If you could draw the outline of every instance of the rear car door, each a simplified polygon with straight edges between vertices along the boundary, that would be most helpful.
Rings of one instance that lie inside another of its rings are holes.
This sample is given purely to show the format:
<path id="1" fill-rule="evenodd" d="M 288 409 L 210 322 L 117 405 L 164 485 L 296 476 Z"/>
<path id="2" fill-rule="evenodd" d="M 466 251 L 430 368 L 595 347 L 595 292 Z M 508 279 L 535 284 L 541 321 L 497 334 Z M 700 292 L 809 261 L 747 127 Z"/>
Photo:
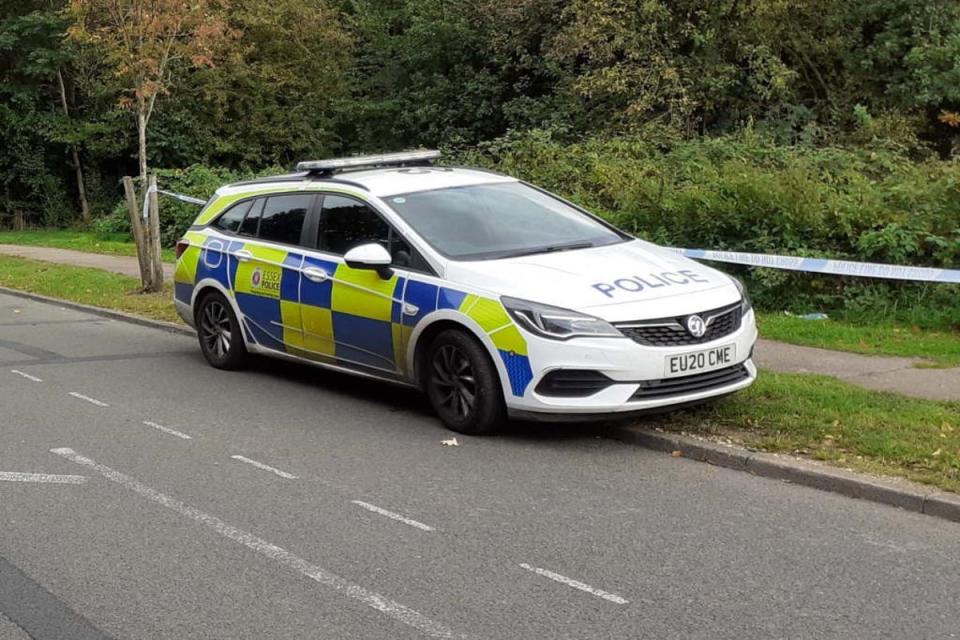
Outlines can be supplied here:
<path id="1" fill-rule="evenodd" d="M 248 334 L 257 344 L 274 350 L 295 352 L 302 346 L 303 340 L 300 306 L 300 273 L 304 257 L 304 241 L 310 242 L 307 220 L 316 202 L 316 194 L 298 193 L 270 195 L 256 200 L 237 231 L 238 238 L 229 246 L 233 291 Z"/>
<path id="2" fill-rule="evenodd" d="M 321 208 L 317 252 L 304 259 L 301 307 L 305 344 L 315 353 L 333 357 L 345 364 L 372 368 L 391 373 L 401 372 L 404 334 L 401 318 L 404 291 L 410 266 L 417 259 L 409 245 L 373 208 L 358 199 L 340 194 L 324 194 Z M 394 259 L 389 277 L 382 277 L 376 270 L 351 268 L 343 260 L 344 254 L 355 246 L 376 242 L 388 249 Z"/>

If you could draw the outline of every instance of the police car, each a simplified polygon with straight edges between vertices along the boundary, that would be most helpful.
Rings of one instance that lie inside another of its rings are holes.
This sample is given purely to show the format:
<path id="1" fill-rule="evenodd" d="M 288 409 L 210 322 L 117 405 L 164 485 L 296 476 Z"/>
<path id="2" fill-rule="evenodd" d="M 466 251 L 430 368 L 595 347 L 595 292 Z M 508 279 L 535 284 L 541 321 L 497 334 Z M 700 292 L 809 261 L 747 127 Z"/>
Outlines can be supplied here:
<path id="1" fill-rule="evenodd" d="M 202 354 L 216 369 L 239 369 L 249 353 L 266 354 L 422 388 L 442 421 L 454 431 L 471 434 L 487 433 L 508 418 L 583 419 L 693 404 L 750 386 L 757 373 L 751 358 L 757 331 L 749 297 L 737 280 L 664 248 L 632 237 L 567 201 L 515 178 L 479 169 L 437 166 L 439 152 L 418 152 L 302 162 L 295 173 L 224 186 L 215 193 L 178 245 L 174 300 L 179 314 L 197 329 Z"/>

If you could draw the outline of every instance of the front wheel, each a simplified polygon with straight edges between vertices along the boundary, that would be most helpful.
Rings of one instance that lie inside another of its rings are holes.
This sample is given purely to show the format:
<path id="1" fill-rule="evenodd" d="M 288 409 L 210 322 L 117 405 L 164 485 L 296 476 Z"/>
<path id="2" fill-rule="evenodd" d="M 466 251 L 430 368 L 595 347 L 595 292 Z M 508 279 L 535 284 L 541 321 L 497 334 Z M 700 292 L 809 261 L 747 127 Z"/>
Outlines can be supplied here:
<path id="1" fill-rule="evenodd" d="M 476 339 L 462 331 L 453 329 L 441 332 L 429 345 L 424 361 L 423 381 L 426 392 L 434 410 L 449 429 L 468 435 L 479 435 L 491 433 L 505 421 L 506 414 L 498 372 L 486 351 Z"/>
<path id="2" fill-rule="evenodd" d="M 201 351 L 210 365 L 219 369 L 232 370 L 241 368 L 246 360 L 247 354 L 240 326 L 230 304 L 220 293 L 212 292 L 203 297 L 197 310 L 196 325 Z"/>

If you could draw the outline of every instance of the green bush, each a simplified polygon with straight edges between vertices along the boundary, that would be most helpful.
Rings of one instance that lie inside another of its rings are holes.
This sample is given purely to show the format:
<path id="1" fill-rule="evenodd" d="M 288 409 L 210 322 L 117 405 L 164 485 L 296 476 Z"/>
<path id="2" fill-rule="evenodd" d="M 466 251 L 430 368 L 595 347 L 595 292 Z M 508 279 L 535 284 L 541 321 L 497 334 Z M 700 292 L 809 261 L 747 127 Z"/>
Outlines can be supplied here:
<path id="1" fill-rule="evenodd" d="M 960 257 L 960 163 L 935 160 L 917 162 L 883 145 L 853 149 L 836 147 L 782 146 L 751 130 L 719 138 L 684 140 L 654 129 L 636 137 L 600 138 L 568 143 L 542 130 L 509 136 L 457 154 L 460 161 L 494 168 L 544 186 L 611 220 L 625 230 L 663 245 L 822 257 L 907 265 L 954 268 Z M 855 319 L 881 314 L 924 326 L 960 326 L 960 286 L 892 282 L 723 266 L 745 277 L 759 307 L 774 310 L 824 310 Z"/>

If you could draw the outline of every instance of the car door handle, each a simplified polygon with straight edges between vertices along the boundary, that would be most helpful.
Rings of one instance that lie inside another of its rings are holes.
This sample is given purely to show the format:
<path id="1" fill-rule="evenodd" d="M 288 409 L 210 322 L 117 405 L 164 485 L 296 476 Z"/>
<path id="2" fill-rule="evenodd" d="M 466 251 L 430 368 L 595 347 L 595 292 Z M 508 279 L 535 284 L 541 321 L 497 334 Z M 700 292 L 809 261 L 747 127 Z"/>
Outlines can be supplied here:
<path id="1" fill-rule="evenodd" d="M 233 254 L 236 259 L 240 262 L 247 262 L 251 260 L 254 256 L 250 251 L 244 250 L 238 250 Z"/>
<path id="2" fill-rule="evenodd" d="M 325 270 L 315 267 L 308 267 L 302 270 L 303 275 L 309 280 L 320 283 L 321 282 L 325 282 L 329 276 Z"/>

